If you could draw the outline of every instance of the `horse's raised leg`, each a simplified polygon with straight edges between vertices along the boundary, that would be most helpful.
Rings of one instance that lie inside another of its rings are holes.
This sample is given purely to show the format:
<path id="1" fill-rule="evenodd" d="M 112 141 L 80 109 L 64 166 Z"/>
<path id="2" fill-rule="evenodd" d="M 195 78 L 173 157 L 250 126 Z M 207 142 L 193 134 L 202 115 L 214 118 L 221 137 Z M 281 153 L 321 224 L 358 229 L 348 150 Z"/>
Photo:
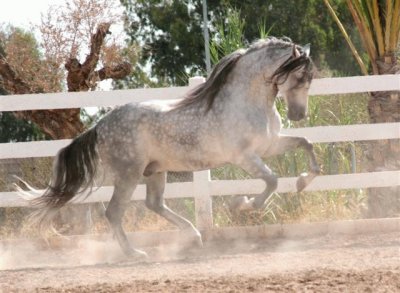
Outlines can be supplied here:
<path id="1" fill-rule="evenodd" d="M 266 184 L 266 187 L 262 194 L 256 196 L 249 199 L 247 196 L 240 196 L 233 198 L 230 204 L 230 208 L 232 211 L 239 210 L 250 210 L 259 209 L 263 207 L 266 201 L 269 197 L 274 191 L 277 187 L 277 178 L 264 162 L 261 158 L 256 155 L 252 155 L 250 156 L 246 156 L 239 164 L 242 168 L 255 178 L 259 178 L 264 180 Z"/>
<path id="2" fill-rule="evenodd" d="M 124 214 L 125 210 L 129 203 L 134 190 L 139 180 L 140 176 L 125 176 L 117 179 L 114 187 L 114 191 L 111 199 L 107 207 L 105 214 L 109 222 L 113 232 L 116 238 L 120 245 L 122 250 L 126 255 L 140 258 L 147 257 L 146 253 L 140 250 L 132 248 L 124 231 L 122 225 L 122 218 Z"/>
<path id="3" fill-rule="evenodd" d="M 299 147 L 303 148 L 308 154 L 310 159 L 310 173 L 302 173 L 297 181 L 296 185 L 298 192 L 302 191 L 316 176 L 320 174 L 321 170 L 317 162 L 312 143 L 303 137 L 296 137 L 292 136 L 281 135 L 278 140 L 273 149 L 268 152 L 268 155 L 274 155 L 281 154 L 287 151 L 289 151 Z"/>
<path id="4" fill-rule="evenodd" d="M 174 212 L 165 205 L 163 195 L 165 186 L 166 178 L 166 172 L 161 172 L 159 173 L 155 173 L 148 177 L 146 181 L 147 188 L 146 201 L 146 206 L 151 210 L 163 217 L 183 231 L 187 231 L 193 238 L 193 242 L 197 245 L 201 247 L 202 245 L 202 240 L 200 232 L 196 229 L 192 223 Z"/>

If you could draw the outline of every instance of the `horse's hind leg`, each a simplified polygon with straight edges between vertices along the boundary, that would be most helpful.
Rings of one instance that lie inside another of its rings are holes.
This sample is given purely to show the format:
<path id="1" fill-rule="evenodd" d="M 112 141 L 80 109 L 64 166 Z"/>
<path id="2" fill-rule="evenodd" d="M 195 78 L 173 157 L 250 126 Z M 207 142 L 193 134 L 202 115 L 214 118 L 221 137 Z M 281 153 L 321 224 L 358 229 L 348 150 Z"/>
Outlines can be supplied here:
<path id="1" fill-rule="evenodd" d="M 114 185 L 114 191 L 111 199 L 107 207 L 105 214 L 109 222 L 113 232 L 116 238 L 119 243 L 122 250 L 125 254 L 131 256 L 146 257 L 147 255 L 145 252 L 132 248 L 124 231 L 122 225 L 122 218 L 124 214 L 125 210 L 129 203 L 134 190 L 139 180 L 140 175 L 136 176 L 130 174 L 127 176 L 119 177 L 116 181 Z"/>
<path id="2" fill-rule="evenodd" d="M 160 173 L 155 173 L 148 177 L 146 181 L 147 188 L 146 201 L 146 206 L 151 210 L 155 212 L 166 219 L 170 222 L 175 225 L 180 229 L 187 232 L 192 235 L 194 241 L 197 245 L 202 246 L 202 241 L 200 232 L 196 229 L 192 223 L 174 212 L 165 205 L 163 196 L 165 185 L 166 179 L 166 175 L 165 171 Z"/>

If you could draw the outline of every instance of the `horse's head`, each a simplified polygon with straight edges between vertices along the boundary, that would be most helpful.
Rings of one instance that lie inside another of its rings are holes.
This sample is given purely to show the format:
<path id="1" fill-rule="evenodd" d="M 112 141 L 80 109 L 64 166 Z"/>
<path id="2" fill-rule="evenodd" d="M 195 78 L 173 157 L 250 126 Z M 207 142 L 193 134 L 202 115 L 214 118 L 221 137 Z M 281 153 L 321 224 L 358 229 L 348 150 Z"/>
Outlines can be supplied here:
<path id="1" fill-rule="evenodd" d="M 302 47 L 294 44 L 287 38 L 280 39 L 272 37 L 262 40 L 255 41 L 248 49 L 240 49 L 222 58 L 212 71 L 206 81 L 206 82 L 198 86 L 188 93 L 186 98 L 176 104 L 176 108 L 189 106 L 195 104 L 199 107 L 203 104 L 207 112 L 212 109 L 216 98 L 223 87 L 227 86 L 231 87 L 220 96 L 225 96 L 234 95 L 242 102 L 246 96 L 253 101 L 265 98 L 265 94 L 268 100 L 274 101 L 278 91 L 281 93 L 289 108 L 288 118 L 292 120 L 299 120 L 305 117 L 307 110 L 308 91 L 313 75 L 313 64 L 309 55 L 310 50 L 309 46 Z M 265 105 L 265 101 L 263 100 L 261 104 Z"/>
<path id="2" fill-rule="evenodd" d="M 291 51 L 290 57 L 276 70 L 272 76 L 272 81 L 274 85 L 281 94 L 288 107 L 288 118 L 294 121 L 298 121 L 304 118 L 307 114 L 308 98 L 308 92 L 313 76 L 313 64 L 309 55 L 310 51 L 309 45 L 302 47 L 293 44 Z"/>

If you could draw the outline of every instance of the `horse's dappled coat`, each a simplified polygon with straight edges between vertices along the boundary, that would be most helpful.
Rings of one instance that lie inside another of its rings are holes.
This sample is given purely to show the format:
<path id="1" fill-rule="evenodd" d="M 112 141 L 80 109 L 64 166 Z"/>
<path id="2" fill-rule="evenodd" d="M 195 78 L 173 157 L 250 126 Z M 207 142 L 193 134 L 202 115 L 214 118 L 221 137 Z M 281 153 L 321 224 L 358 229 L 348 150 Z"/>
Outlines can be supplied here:
<path id="1" fill-rule="evenodd" d="M 122 228 L 121 221 L 125 209 L 137 184 L 144 174 L 147 187 L 146 206 L 192 235 L 197 242 L 201 244 L 201 235 L 192 224 L 172 211 L 164 203 L 163 196 L 166 171 L 192 171 L 212 168 L 229 163 L 238 165 L 255 177 L 266 181 L 266 190 L 255 198 L 235 197 L 230 208 L 240 210 L 262 208 L 268 198 L 277 186 L 277 178 L 261 159 L 301 146 L 309 153 L 311 160 L 311 174 L 299 178 L 297 189 L 302 190 L 319 171 L 311 145 L 305 138 L 280 135 L 281 119 L 274 105 L 278 89 L 289 107 L 288 119 L 298 120 L 306 116 L 308 90 L 312 77 L 312 62 L 308 54 L 308 50 L 284 39 L 269 38 L 255 43 L 246 50 L 241 49 L 225 57 L 215 67 L 206 82 L 190 91 L 183 99 L 144 102 L 124 105 L 111 111 L 92 128 L 81 135 L 59 153 L 55 163 L 54 177 L 49 188 L 43 196 L 34 201 L 43 208 L 36 214 L 43 225 L 47 225 L 49 216 L 72 198 L 80 188 L 90 187 L 93 183 L 98 160 L 111 169 L 114 177 L 114 192 L 106 211 L 106 216 L 117 239 L 126 254 L 145 254 L 131 247 Z"/>

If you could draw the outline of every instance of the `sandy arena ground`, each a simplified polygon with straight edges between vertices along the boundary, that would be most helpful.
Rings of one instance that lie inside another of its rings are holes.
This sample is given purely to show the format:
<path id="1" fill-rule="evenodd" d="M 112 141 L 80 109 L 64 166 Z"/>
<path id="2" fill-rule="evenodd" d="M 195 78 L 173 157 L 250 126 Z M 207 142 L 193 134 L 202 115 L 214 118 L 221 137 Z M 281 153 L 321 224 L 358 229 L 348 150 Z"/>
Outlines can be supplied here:
<path id="1" fill-rule="evenodd" d="M 45 249 L 29 244 L 25 244 L 0 247 L 0 292 L 165 292 L 400 292 L 400 232 L 383 234 L 346 236 L 327 236 L 302 240 L 274 239 L 275 240 L 207 243 L 203 249 L 184 256 L 180 254 L 177 247 L 169 246 L 147 249 L 151 259 L 145 262 L 124 259 L 114 241 L 109 243 L 87 240 L 77 243 L 77 248 L 60 251 Z"/>

